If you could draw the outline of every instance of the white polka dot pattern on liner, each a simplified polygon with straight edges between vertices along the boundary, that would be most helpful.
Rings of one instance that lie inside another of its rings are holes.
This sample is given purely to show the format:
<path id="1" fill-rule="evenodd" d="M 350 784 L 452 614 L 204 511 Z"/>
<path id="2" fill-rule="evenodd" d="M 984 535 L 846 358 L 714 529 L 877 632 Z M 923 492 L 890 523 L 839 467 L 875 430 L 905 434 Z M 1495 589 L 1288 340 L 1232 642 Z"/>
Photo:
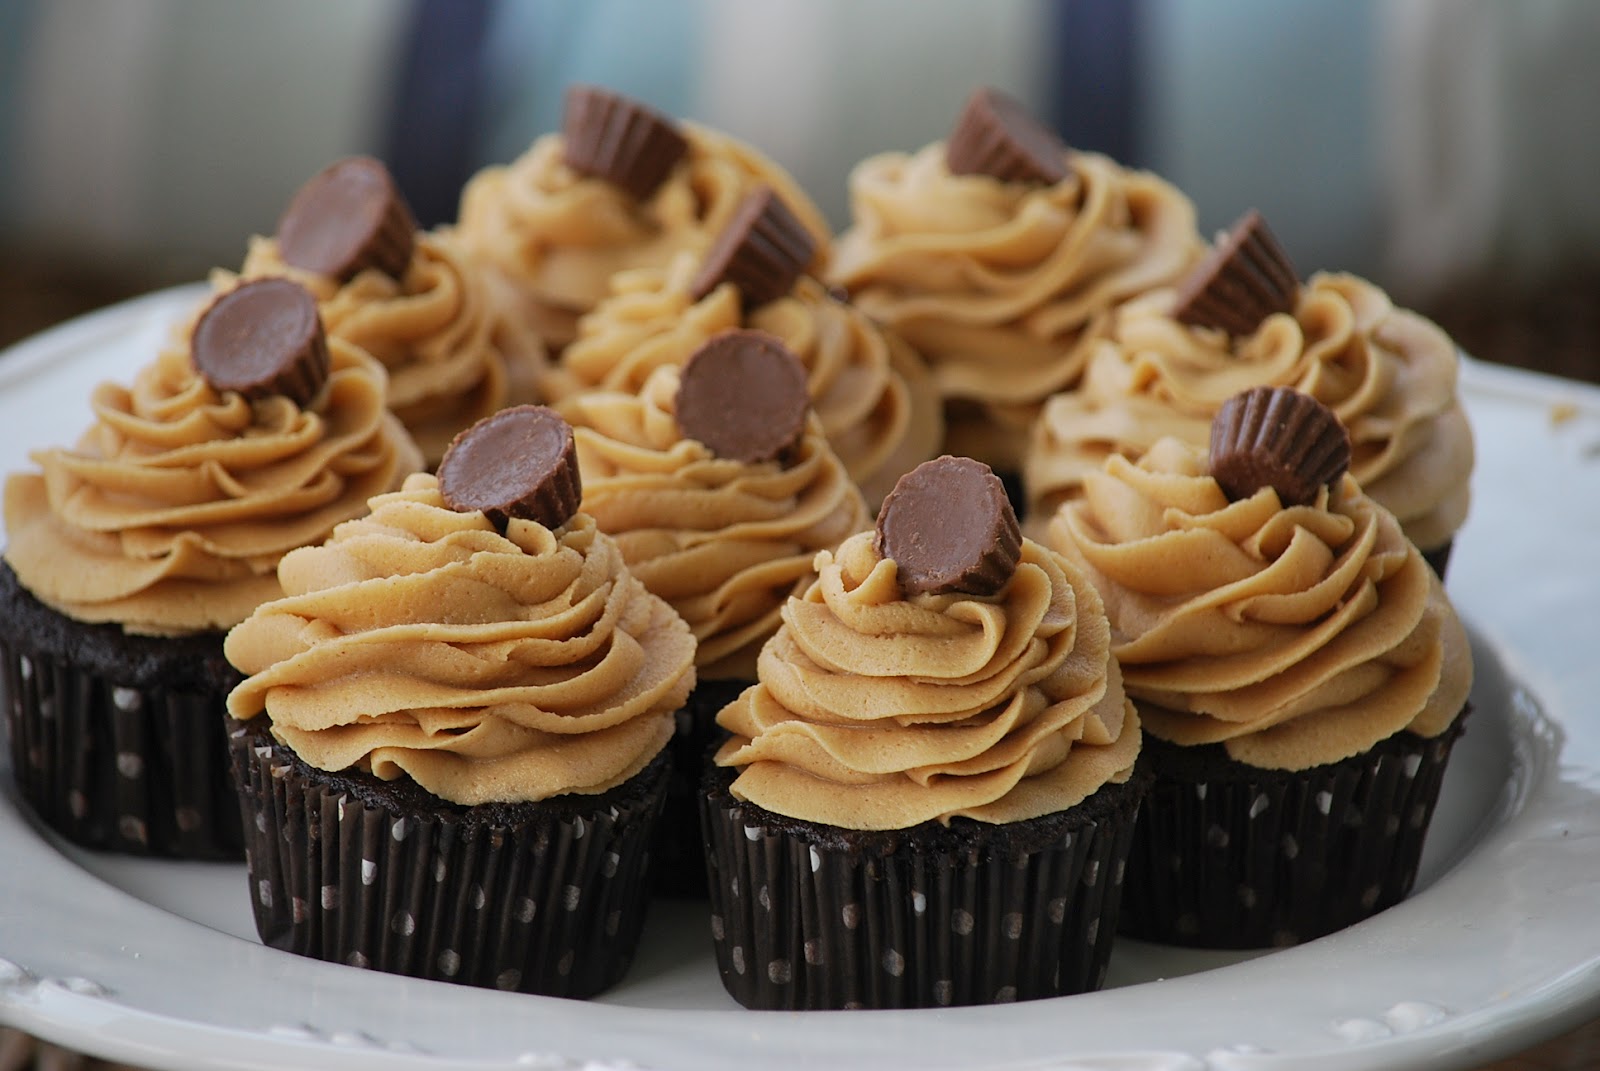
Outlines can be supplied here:
<path id="1" fill-rule="evenodd" d="M 885 950 L 881 958 L 881 963 L 884 971 L 893 977 L 901 977 L 905 969 L 905 959 L 899 952 L 891 948 Z"/>
<path id="2" fill-rule="evenodd" d="M 785 985 L 791 981 L 792 975 L 792 969 L 788 959 L 773 959 L 769 964 L 767 972 L 769 980 L 774 984 Z"/>

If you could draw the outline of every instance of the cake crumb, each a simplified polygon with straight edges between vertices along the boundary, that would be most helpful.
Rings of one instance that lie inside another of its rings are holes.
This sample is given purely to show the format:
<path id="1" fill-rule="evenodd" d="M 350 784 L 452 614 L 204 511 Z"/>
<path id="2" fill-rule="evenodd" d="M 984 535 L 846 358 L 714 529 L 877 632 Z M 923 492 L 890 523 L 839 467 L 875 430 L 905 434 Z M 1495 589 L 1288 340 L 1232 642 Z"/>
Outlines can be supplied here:
<path id="1" fill-rule="evenodd" d="M 1552 427 L 1559 427 L 1576 418 L 1579 414 L 1579 407 L 1570 402 L 1558 402 L 1551 405 L 1549 411 L 1549 417 Z"/>

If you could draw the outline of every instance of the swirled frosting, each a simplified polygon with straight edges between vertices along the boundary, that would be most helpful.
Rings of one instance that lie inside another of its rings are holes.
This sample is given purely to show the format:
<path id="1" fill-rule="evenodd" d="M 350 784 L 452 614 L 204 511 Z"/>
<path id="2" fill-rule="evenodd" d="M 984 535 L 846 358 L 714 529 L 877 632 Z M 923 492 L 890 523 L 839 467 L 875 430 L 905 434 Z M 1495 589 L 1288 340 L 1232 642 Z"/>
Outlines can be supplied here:
<path id="1" fill-rule="evenodd" d="M 718 714 L 718 723 L 734 734 L 715 756 L 720 765 L 740 768 L 731 790 L 738 797 L 789 817 L 852 829 L 900 829 L 959 816 L 996 824 L 1027 819 L 1072 807 L 1107 783 L 1125 781 L 1139 750 L 1139 724 L 1110 653 L 1110 633 L 1099 597 L 1073 566 L 1045 547 L 1024 539 L 1021 561 L 1008 584 L 994 595 L 900 595 L 894 560 L 879 558 L 869 531 L 847 539 L 835 554 L 817 554 L 818 577 L 802 596 L 785 603 L 782 627 L 759 655 L 759 681 Z"/>
<path id="2" fill-rule="evenodd" d="M 1466 517 L 1474 452 L 1471 433 L 1457 390 L 1457 349 L 1443 331 L 1419 315 L 1397 308 L 1377 286 L 1347 274 L 1317 274 L 1302 289 L 1294 315 L 1272 315 L 1251 335 L 1232 339 L 1221 331 L 1184 326 L 1171 319 L 1172 291 L 1157 291 L 1117 311 L 1109 337 L 1097 343 L 1081 388 L 1050 399 L 1033 431 L 1024 473 L 1032 517 L 1049 516 L 1112 453 L 1136 458 L 1162 437 L 1173 436 L 1202 447 L 1208 443 L 1211 418 L 1230 396 L 1254 386 L 1289 386 L 1313 396 L 1333 410 L 1351 434 L 1351 472 L 1371 499 L 1397 516 L 1408 537 L 1426 552 L 1446 544 Z"/>
<path id="3" fill-rule="evenodd" d="M 762 185 L 771 187 L 815 238 L 818 252 L 813 271 L 825 262 L 832 230 L 809 197 L 778 165 L 739 140 L 687 121 L 680 126 L 689 144 L 685 155 L 650 199 L 641 203 L 608 182 L 579 175 L 564 163 L 564 136 L 553 133 L 540 138 L 511 165 L 480 170 L 463 191 L 458 230 L 474 256 L 496 267 L 522 296 L 524 313 L 553 348 L 563 347 L 576 335 L 576 318 L 600 302 L 614 273 L 635 268 L 664 266 L 677 252 L 689 251 L 699 258 L 728 223 L 743 196 Z"/>
<path id="4" fill-rule="evenodd" d="M 1270 487 L 1231 504 L 1206 471 L 1204 453 L 1170 437 L 1155 444 L 1136 464 L 1116 455 L 1084 480 L 1082 498 L 1065 504 L 1050 524 L 1050 544 L 1077 562 L 1103 596 L 1128 694 L 1139 703 L 1144 725 L 1153 735 L 1185 746 L 1222 742 L 1235 760 L 1258 767 L 1297 770 L 1345 759 L 1404 729 L 1428 738 L 1447 729 L 1466 701 L 1473 673 L 1465 633 L 1437 578 L 1388 512 L 1375 504 L 1348 474 L 1311 505 L 1283 508 Z"/>
<path id="5" fill-rule="evenodd" d="M 681 366 L 709 338 L 731 328 L 747 327 L 772 333 L 799 357 L 806 370 L 808 393 L 828 440 L 871 505 L 877 503 L 901 475 L 936 454 L 943 428 L 936 392 L 922 360 L 892 332 L 883 330 L 859 309 L 833 298 L 816 278 L 801 277 L 788 295 L 742 314 L 737 288 L 724 283 L 696 303 L 690 290 L 697 265 L 696 258 L 684 254 L 664 270 L 638 270 L 617 277 L 613 294 L 580 322 L 580 335 L 563 353 L 548 382 L 552 394 L 561 398 L 594 388 L 638 392 L 655 369 L 665 365 Z"/>
<path id="6" fill-rule="evenodd" d="M 750 464 L 715 457 L 703 444 L 682 436 L 674 416 L 680 369 L 666 364 L 653 372 L 638 395 L 600 390 L 575 396 L 560 409 L 573 426 L 583 483 L 583 508 L 616 541 L 630 570 L 653 592 L 668 601 L 688 623 L 697 641 L 699 678 L 754 678 L 757 650 L 778 628 L 783 601 L 811 578 L 813 557 L 870 524 L 864 502 L 811 414 L 794 460 L 786 466 L 773 462 Z"/>
<path id="7" fill-rule="evenodd" d="M 364 512 L 369 497 L 393 489 L 422 463 L 413 441 L 386 408 L 383 367 L 361 350 L 338 339 L 329 339 L 331 373 L 321 392 L 304 410 L 282 395 L 250 403 L 234 392 L 217 393 L 195 372 L 186 346 L 172 346 L 136 375 L 131 388 L 105 382 L 91 396 L 96 419 L 74 448 L 41 450 L 30 455 L 43 471 L 11 475 L 5 486 L 6 559 L 34 597 L 69 617 L 86 622 L 118 622 L 131 633 L 170 634 L 226 629 L 281 592 L 274 571 L 286 551 L 321 540 L 340 522 Z"/>
<path id="8" fill-rule="evenodd" d="M 406 775 L 436 796 L 462 805 L 539 800 L 568 793 L 596 794 L 622 783 L 644 768 L 673 734 L 675 714 L 694 684 L 694 641 L 682 619 L 627 571 L 616 545 L 582 512 L 556 530 L 516 518 L 501 535 L 480 512 L 458 513 L 445 505 L 434 476 L 418 473 L 397 492 L 374 498 L 370 516 L 340 525 L 326 544 L 290 553 L 278 569 L 285 597 L 264 605 L 229 633 L 224 653 L 248 678 L 229 695 L 229 713 L 246 720 L 266 710 L 275 737 L 311 765 L 328 771 L 359 768 L 387 781 Z"/>
<path id="9" fill-rule="evenodd" d="M 845 286 L 863 310 L 907 339 L 928 361 L 943 397 L 968 403 L 951 408 L 949 448 L 1012 471 L 1020 464 L 1028 426 L 1045 397 L 1076 384 L 1087 358 L 1083 342 L 1101 315 L 1120 302 L 1178 279 L 1203 252 L 1192 205 L 1182 193 L 1153 174 L 1125 169 L 1100 154 L 1069 152 L 1069 177 L 1051 186 L 1004 183 L 983 175 L 951 175 L 945 163 L 943 142 L 911 154 L 882 154 L 859 163 L 850 178 L 853 223 L 837 243 L 828 279 Z"/>
<path id="10" fill-rule="evenodd" d="M 361 271 L 346 283 L 285 264 L 273 238 L 253 238 L 242 271 L 242 277 L 287 276 L 304 285 L 317 299 L 327 334 L 352 342 L 378 358 L 388 371 L 388 404 L 417 440 L 429 467 L 437 464 L 453 436 L 479 419 L 512 404 L 536 401 L 546 362 L 542 341 L 513 311 L 502 280 L 475 268 L 463 255 L 458 243 L 447 235 L 423 231 L 403 278 L 396 279 L 375 269 Z M 225 289 L 233 283 L 229 273 L 217 272 L 214 284 Z"/>

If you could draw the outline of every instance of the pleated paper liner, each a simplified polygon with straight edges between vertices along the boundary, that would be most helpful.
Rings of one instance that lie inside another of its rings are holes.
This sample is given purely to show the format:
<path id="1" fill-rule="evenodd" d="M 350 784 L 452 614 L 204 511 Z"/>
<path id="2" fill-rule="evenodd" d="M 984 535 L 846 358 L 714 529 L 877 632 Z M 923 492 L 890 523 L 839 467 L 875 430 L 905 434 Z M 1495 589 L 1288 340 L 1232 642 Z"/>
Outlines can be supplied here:
<path id="1" fill-rule="evenodd" d="M 676 729 L 669 746 L 673 754 L 673 772 L 668 784 L 663 814 L 651 843 L 651 892 L 666 897 L 703 899 L 707 894 L 704 836 L 698 798 L 699 774 L 713 745 L 725 734 L 715 725 L 716 714 L 754 682 L 738 679 L 700 680 L 683 708 L 678 711 Z"/>
<path id="2" fill-rule="evenodd" d="M 645 917 L 647 845 L 661 808 L 671 761 L 665 751 L 630 781 L 598 796 L 569 795 L 535 803 L 460 806 L 438 799 L 408 780 L 387 782 L 353 771 L 330 774 L 310 767 L 272 738 L 266 714 L 245 722 L 227 721 L 245 827 L 248 882 L 258 932 L 264 944 L 308 957 L 415 977 L 553 996 L 590 997 L 619 981 L 633 958 Z"/>
<path id="3" fill-rule="evenodd" d="M 1463 713 L 1442 736 L 1428 740 L 1403 731 L 1350 759 L 1300 772 L 1263 770 L 1230 760 L 1221 744 L 1183 749 L 1146 734 L 1141 759 L 1156 777 L 1135 834 L 1122 913 L 1122 933 L 1145 940 L 1194 947 L 1247 949 L 1290 946 L 1342 929 L 1401 901 L 1411 889 L 1450 753 L 1462 731 Z"/>
<path id="4" fill-rule="evenodd" d="M 21 796 L 42 822 L 69 840 L 87 847 L 132 854 L 205 860 L 235 860 L 242 855 L 242 837 L 221 722 L 226 693 L 240 679 L 223 658 L 221 632 L 169 638 L 125 635 L 119 626 L 77 622 L 44 606 L 23 589 L 8 566 L 0 574 L 0 694 L 8 726 L 13 769 Z"/>
<path id="5" fill-rule="evenodd" d="M 757 1009 L 911 1008 L 1008 1002 L 1090 991 L 1102 985 L 1117 924 L 1124 866 L 1146 780 L 1141 774 L 1125 785 L 1108 785 L 1075 808 L 1027 821 L 998 826 L 958 819 L 948 828 L 933 822 L 894 833 L 849 831 L 791 820 L 731 797 L 732 771 L 710 767 L 702 799 L 708 836 L 712 936 L 720 974 L 729 993 L 744 1006 Z"/>

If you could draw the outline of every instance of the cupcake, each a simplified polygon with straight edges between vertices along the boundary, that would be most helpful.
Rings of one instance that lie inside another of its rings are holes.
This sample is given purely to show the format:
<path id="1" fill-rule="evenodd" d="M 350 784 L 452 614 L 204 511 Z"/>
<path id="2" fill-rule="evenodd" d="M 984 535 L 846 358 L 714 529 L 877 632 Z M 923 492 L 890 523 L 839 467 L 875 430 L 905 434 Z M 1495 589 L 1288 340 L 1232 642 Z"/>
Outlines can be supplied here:
<path id="1" fill-rule="evenodd" d="M 583 508 L 615 540 L 630 571 L 685 618 L 696 640 L 697 685 L 684 710 L 675 741 L 676 771 L 651 870 L 658 889 L 677 894 L 704 892 L 705 873 L 696 796 L 699 769 L 713 737 L 715 713 L 755 681 L 757 653 L 779 628 L 781 607 L 811 581 L 813 557 L 871 524 L 865 505 L 808 407 L 805 373 L 798 358 L 774 336 L 736 328 L 711 337 L 682 367 L 668 363 L 654 369 L 638 395 L 599 390 L 574 396 L 561 410 L 573 426 L 584 483 Z"/>
<path id="2" fill-rule="evenodd" d="M 1136 463 L 1115 454 L 1084 480 L 1082 497 L 1065 505 L 1050 524 L 1050 543 L 1075 562 L 1104 597 L 1116 656 L 1146 732 L 1144 758 L 1156 779 L 1136 832 L 1122 917 L 1124 934 L 1164 942 L 1213 948 L 1256 948 L 1294 944 L 1342 928 L 1396 903 L 1409 892 L 1446 763 L 1460 731 L 1473 671 L 1466 636 L 1436 577 L 1390 513 L 1372 501 L 1348 472 L 1349 438 L 1333 413 L 1312 397 L 1283 388 L 1254 388 L 1225 403 L 1214 421 L 1209 454 L 1171 437 L 1158 442 Z"/>
<path id="3" fill-rule="evenodd" d="M 1102 155 L 1069 149 L 1015 101 L 991 88 L 975 91 L 948 139 L 910 154 L 886 153 L 860 162 L 850 177 L 852 224 L 837 242 L 827 279 L 848 289 L 853 303 L 904 338 L 927 360 L 946 406 L 948 450 L 984 460 L 1010 479 L 1020 470 L 1029 427 L 1046 397 L 1077 384 L 1087 358 L 1086 342 L 1105 313 L 1119 303 L 1179 279 L 1202 255 L 1193 206 L 1181 192 L 1152 174 L 1126 169 Z"/>
<path id="4" fill-rule="evenodd" d="M 1162 437 L 1173 436 L 1204 448 L 1213 418 L 1227 398 L 1252 386 L 1289 387 L 1311 395 L 1334 411 L 1351 436 L 1350 472 L 1370 498 L 1393 514 L 1442 577 L 1455 534 L 1467 514 L 1474 444 L 1457 388 L 1458 349 L 1443 331 L 1416 313 L 1396 308 L 1379 287 L 1349 274 L 1316 273 L 1304 285 L 1259 215 L 1251 211 L 1220 242 L 1210 258 L 1176 287 L 1153 292 L 1116 310 L 1106 338 L 1096 344 L 1081 387 L 1050 399 L 1033 431 L 1024 473 L 1030 517 L 1048 519 L 1113 452 L 1135 459 Z"/>
<path id="5" fill-rule="evenodd" d="M 575 336 L 577 319 L 604 298 L 613 274 L 632 268 L 665 266 L 678 251 L 701 256 L 728 225 L 744 197 L 758 187 L 770 187 L 790 207 L 813 242 L 812 268 L 820 268 L 832 234 L 828 223 L 803 190 L 776 164 L 737 139 L 691 123 L 680 124 L 641 103 L 596 86 L 576 85 L 566 92 L 562 132 L 539 138 L 511 165 L 482 169 L 463 190 L 458 231 L 474 257 L 501 273 L 519 297 L 522 313 L 556 352 Z"/>
<path id="6" fill-rule="evenodd" d="M 693 686 L 694 639 L 680 617 L 629 574 L 616 546 L 583 511 L 571 429 L 549 409 L 509 408 L 461 434 L 434 475 L 413 475 L 400 491 L 372 499 L 370 516 L 340 525 L 323 545 L 288 554 L 278 570 L 285 597 L 262 606 L 227 635 L 226 656 L 247 677 L 227 698 L 230 742 L 247 836 L 249 886 L 259 935 L 267 945 L 315 958 L 419 977 L 558 996 L 589 997 L 617 981 L 631 961 L 643 920 L 646 847 L 665 795 L 675 714 Z"/>
<path id="7" fill-rule="evenodd" d="M 938 398 L 922 360 L 902 340 L 803 272 L 811 254 L 811 236 L 777 194 L 765 188 L 752 193 L 705 255 L 682 254 L 665 270 L 642 269 L 617 276 L 610 296 L 580 321 L 576 340 L 565 350 L 549 379 L 551 394 L 565 398 L 592 389 L 638 392 L 657 367 L 683 364 L 705 341 L 727 330 L 746 328 L 769 333 L 796 354 L 805 368 L 809 395 L 829 442 L 874 508 L 900 475 L 934 455 L 943 431 Z"/>
<path id="8" fill-rule="evenodd" d="M 1073 565 L 1021 535 L 1001 484 L 984 465 L 942 456 L 904 477 L 882 506 L 876 527 L 817 557 L 818 579 L 784 606 L 782 625 L 758 658 L 758 681 L 717 716 L 731 735 L 706 771 L 703 793 L 714 945 L 723 984 L 745 1007 L 774 1009 L 944 1006 L 1029 999 L 1091 990 L 1102 982 L 1123 886 L 1123 866 L 1144 784 L 1134 772 L 1140 741 L 1139 721 L 1123 692 L 1100 599 Z"/>
<path id="9" fill-rule="evenodd" d="M 427 466 L 436 466 L 453 436 L 477 420 L 511 404 L 536 401 L 546 360 L 542 341 L 514 312 L 501 279 L 467 259 L 457 237 L 447 232 L 418 232 L 409 209 L 382 162 L 368 156 L 337 161 L 304 184 L 286 209 L 274 237 L 253 237 L 241 273 L 244 277 L 289 276 L 315 294 L 327 333 L 363 348 L 382 362 L 388 373 L 388 403 L 422 448 Z M 231 274 L 218 271 L 214 282 L 223 289 L 232 284 Z"/>
<path id="10" fill-rule="evenodd" d="M 383 366 L 351 344 L 324 337 L 312 296 L 288 280 L 264 280 L 239 287 L 211 302 L 188 335 L 136 374 L 131 388 L 102 383 L 90 399 L 97 419 L 72 449 L 43 449 L 31 455 L 40 471 L 12 474 L 5 484 L 4 510 L 8 541 L 0 574 L 0 651 L 14 772 L 22 796 L 45 823 L 78 844 L 136 853 L 199 858 L 236 858 L 243 846 L 217 711 L 238 678 L 223 658 L 223 634 L 261 603 L 281 595 L 274 569 L 286 551 L 323 539 L 336 524 L 365 511 L 368 497 L 394 488 L 421 463 L 416 447 L 385 407 Z"/>

